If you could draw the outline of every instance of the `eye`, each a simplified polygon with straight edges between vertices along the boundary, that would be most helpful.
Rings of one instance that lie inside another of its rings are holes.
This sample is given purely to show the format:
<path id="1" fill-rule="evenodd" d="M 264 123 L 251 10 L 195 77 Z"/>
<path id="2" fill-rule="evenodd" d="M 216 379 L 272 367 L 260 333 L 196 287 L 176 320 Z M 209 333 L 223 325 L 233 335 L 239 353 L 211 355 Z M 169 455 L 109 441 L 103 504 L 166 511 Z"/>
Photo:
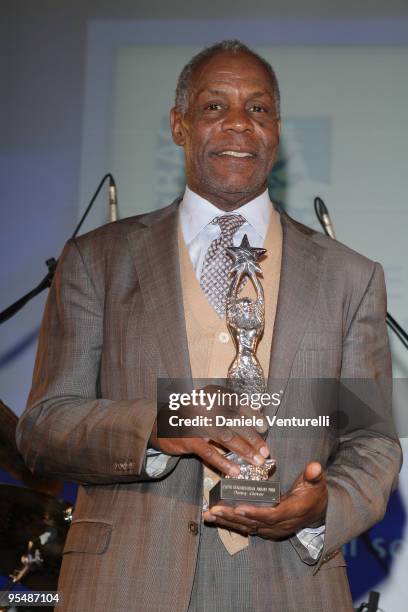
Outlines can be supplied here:
<path id="1" fill-rule="evenodd" d="M 267 109 L 261 105 L 255 104 L 248 109 L 252 112 L 257 112 L 255 113 L 262 112 L 267 112 Z"/>
<path id="2" fill-rule="evenodd" d="M 213 102 L 214 103 L 210 103 L 205 106 L 205 110 L 216 111 L 221 110 L 222 108 L 221 104 Z"/>

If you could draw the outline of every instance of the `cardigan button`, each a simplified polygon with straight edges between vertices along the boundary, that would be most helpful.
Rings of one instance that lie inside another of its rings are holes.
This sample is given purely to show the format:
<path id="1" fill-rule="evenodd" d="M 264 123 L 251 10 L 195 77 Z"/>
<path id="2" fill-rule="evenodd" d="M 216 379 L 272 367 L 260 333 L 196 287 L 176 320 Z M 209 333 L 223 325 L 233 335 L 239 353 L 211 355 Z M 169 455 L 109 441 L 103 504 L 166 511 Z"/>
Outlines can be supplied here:
<path id="1" fill-rule="evenodd" d="M 223 331 L 219 333 L 219 336 L 218 336 L 221 343 L 225 344 L 229 342 L 229 334 Z"/>

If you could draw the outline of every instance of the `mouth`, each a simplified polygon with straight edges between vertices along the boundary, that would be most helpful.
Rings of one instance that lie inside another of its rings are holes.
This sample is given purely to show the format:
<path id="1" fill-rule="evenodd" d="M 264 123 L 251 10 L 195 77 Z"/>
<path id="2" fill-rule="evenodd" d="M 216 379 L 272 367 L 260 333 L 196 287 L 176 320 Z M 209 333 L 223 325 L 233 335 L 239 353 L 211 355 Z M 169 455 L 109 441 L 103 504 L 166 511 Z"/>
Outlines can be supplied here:
<path id="1" fill-rule="evenodd" d="M 239 159 L 246 158 L 254 158 L 255 156 L 252 152 L 248 151 L 227 150 L 223 150 L 214 154 L 218 157 L 226 157 L 241 158 Z"/>

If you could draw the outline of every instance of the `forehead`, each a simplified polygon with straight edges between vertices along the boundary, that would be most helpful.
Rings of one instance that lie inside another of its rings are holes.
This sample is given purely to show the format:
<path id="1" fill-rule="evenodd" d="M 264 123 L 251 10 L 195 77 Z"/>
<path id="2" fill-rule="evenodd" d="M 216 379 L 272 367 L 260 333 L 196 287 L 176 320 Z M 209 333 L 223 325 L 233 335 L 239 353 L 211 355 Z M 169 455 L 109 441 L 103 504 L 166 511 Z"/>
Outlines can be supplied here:
<path id="1" fill-rule="evenodd" d="M 224 52 L 220 52 L 201 62 L 196 68 L 193 74 L 191 86 L 191 92 L 193 95 L 212 87 L 215 84 L 220 84 L 244 87 L 256 87 L 267 91 L 273 93 L 274 89 L 270 74 L 264 65 L 255 57 L 250 54 L 243 52 L 238 53 Z"/>

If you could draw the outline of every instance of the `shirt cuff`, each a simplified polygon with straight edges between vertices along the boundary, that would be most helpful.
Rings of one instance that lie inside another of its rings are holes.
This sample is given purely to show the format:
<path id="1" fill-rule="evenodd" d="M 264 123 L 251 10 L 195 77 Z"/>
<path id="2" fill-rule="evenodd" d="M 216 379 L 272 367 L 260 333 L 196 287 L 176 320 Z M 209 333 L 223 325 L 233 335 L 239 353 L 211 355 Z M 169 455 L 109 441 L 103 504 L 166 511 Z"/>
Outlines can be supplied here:
<path id="1" fill-rule="evenodd" d="M 317 560 L 322 552 L 324 544 L 325 532 L 325 525 L 315 528 L 306 528 L 299 531 L 296 535 L 297 538 L 300 542 L 306 549 L 308 553 L 313 560 Z"/>
<path id="2" fill-rule="evenodd" d="M 148 476 L 153 477 L 158 477 L 165 471 L 170 455 L 165 454 L 152 448 L 148 448 L 146 451 L 146 460 L 145 469 Z"/>

